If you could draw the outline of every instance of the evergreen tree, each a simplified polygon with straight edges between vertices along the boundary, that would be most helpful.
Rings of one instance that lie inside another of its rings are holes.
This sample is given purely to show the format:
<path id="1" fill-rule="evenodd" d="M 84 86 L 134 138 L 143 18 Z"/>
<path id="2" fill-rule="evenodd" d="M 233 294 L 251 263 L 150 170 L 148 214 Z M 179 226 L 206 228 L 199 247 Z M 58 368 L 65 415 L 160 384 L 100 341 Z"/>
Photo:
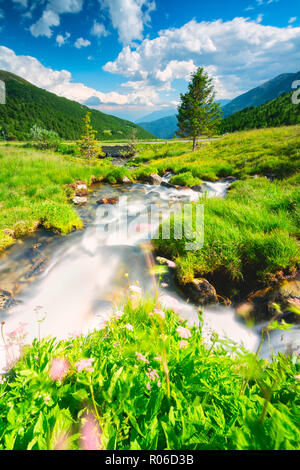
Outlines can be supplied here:
<path id="1" fill-rule="evenodd" d="M 106 155 L 102 151 L 101 145 L 99 143 L 95 138 L 96 132 L 91 125 L 91 114 L 92 113 L 88 112 L 83 120 L 84 126 L 84 133 L 81 139 L 77 143 L 80 150 L 80 154 L 89 160 L 95 158 Z"/>
<path id="2" fill-rule="evenodd" d="M 177 117 L 178 123 L 178 129 L 177 134 L 181 137 L 188 137 L 193 139 L 193 151 L 195 151 L 197 147 L 197 138 L 201 135 L 211 135 L 218 131 L 221 118 L 221 110 L 220 105 L 215 102 L 215 94 L 212 80 L 201 66 L 192 76 L 192 80 L 188 87 L 189 89 L 186 94 L 181 94 L 181 104 L 178 109 L 178 113 Z"/>

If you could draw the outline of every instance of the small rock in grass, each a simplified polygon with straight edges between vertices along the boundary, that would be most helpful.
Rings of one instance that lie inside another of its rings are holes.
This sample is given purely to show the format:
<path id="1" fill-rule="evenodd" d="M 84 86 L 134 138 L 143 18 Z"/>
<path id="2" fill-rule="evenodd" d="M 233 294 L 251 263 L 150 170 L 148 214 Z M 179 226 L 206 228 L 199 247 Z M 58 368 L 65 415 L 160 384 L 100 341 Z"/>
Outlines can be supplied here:
<path id="1" fill-rule="evenodd" d="M 150 184 L 157 185 L 161 185 L 162 181 L 162 178 L 157 174 L 150 174 L 149 176 L 149 180 Z"/>
<path id="2" fill-rule="evenodd" d="M 196 303 L 200 305 L 215 304 L 219 303 L 218 297 L 215 288 L 207 280 L 202 278 L 203 279 L 193 279 L 192 282 L 185 285 L 185 290 L 189 297 Z"/>
<path id="3" fill-rule="evenodd" d="M 201 185 L 193 185 L 191 189 L 195 191 L 199 192 L 203 191 L 203 186 Z"/>
<path id="4" fill-rule="evenodd" d="M 88 201 L 87 197 L 85 197 L 75 196 L 73 199 L 73 203 L 76 205 L 82 205 L 87 203 Z"/>

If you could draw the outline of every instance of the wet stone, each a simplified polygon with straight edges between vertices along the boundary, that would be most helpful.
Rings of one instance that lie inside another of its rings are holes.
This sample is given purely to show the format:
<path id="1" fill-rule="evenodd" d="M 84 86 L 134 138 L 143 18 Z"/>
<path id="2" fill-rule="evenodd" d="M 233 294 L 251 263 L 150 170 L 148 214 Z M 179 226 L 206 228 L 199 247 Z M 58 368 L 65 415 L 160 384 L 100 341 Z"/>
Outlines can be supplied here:
<path id="1" fill-rule="evenodd" d="M 1 290 L 0 291 L 0 310 L 5 310 L 9 308 L 14 304 L 14 300 L 11 293 L 7 291 Z"/>

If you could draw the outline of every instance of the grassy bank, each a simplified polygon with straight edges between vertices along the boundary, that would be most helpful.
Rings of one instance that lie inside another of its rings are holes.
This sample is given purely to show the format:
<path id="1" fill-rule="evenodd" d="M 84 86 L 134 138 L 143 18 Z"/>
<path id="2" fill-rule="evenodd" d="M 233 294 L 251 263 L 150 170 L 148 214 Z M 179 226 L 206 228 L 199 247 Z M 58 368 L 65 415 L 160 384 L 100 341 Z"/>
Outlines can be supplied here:
<path id="1" fill-rule="evenodd" d="M 82 223 L 75 209 L 69 202 L 74 193 L 67 185 L 77 180 L 85 181 L 89 185 L 93 181 L 102 179 L 111 182 L 121 181 L 123 176 L 129 174 L 128 169 L 113 167 L 110 162 L 106 161 L 95 162 L 90 165 L 85 162 L 49 152 L 41 152 L 31 149 L 11 147 L 0 148 L 0 252 L 13 243 L 15 239 L 32 232 L 39 226 L 65 234 L 76 228 L 82 228 Z"/>
<path id="2" fill-rule="evenodd" d="M 264 177 L 234 183 L 226 199 L 202 199 L 198 202 L 204 205 L 204 245 L 202 249 L 197 251 L 186 251 L 185 244 L 190 241 L 185 238 L 178 240 L 174 239 L 172 230 L 171 240 L 157 239 L 155 243 L 157 250 L 162 254 L 173 259 L 177 265 L 177 274 L 180 282 L 184 284 L 192 281 L 194 277 L 205 277 L 213 281 L 221 294 L 234 295 L 241 289 L 244 293 L 248 293 L 253 289 L 269 283 L 285 274 L 292 273 L 299 265 L 299 214 L 300 194 L 299 185 L 295 177 L 281 181 L 269 181 Z M 195 216 L 193 222 L 193 231 L 197 232 Z M 173 227 L 174 216 L 170 226 Z M 181 214 L 175 217 L 181 219 Z"/>
<path id="3" fill-rule="evenodd" d="M 135 172 L 137 178 L 146 179 L 150 173 L 158 173 L 162 175 L 167 171 L 171 171 L 177 174 L 182 174 L 182 184 L 189 184 L 191 178 L 214 181 L 220 178 L 228 176 L 234 176 L 241 178 L 257 174 L 281 178 L 291 175 L 300 167 L 300 126 L 287 127 L 240 132 L 223 137 L 216 141 L 199 143 L 199 149 L 195 152 L 191 152 L 191 144 L 167 144 L 163 146 L 145 146 L 140 153 L 139 157 L 133 161 L 140 166 Z"/>
<path id="4" fill-rule="evenodd" d="M 139 166 L 134 171 L 136 177 L 146 180 L 150 173 L 164 174 L 167 170 L 175 173 L 170 182 L 175 184 L 191 186 L 201 184 L 201 180 L 215 180 L 228 176 L 235 176 L 241 180 L 233 185 L 225 200 L 203 198 L 200 202 L 205 205 L 205 243 L 202 249 L 194 252 L 185 250 L 186 239 L 156 240 L 155 244 L 159 253 L 173 259 L 177 264 L 177 274 L 180 284 L 190 283 L 194 277 L 205 277 L 214 283 L 222 295 L 235 295 L 241 292 L 248 293 L 252 290 L 293 272 L 299 265 L 299 206 L 300 126 L 271 129 L 249 131 L 228 135 L 217 141 L 201 143 L 198 151 L 192 153 L 190 144 L 169 144 L 159 148 L 147 148 L 134 162 Z M 193 225 L 195 231 L 195 219 Z"/>
<path id="5" fill-rule="evenodd" d="M 53 339 L 36 340 L 32 346 L 23 348 L 23 357 L 0 382 L 0 449 L 145 449 L 223 449 L 299 449 L 299 365 L 295 356 L 278 356 L 272 363 L 262 360 L 226 341 L 221 340 L 214 334 L 209 338 L 203 338 L 198 327 L 189 329 L 173 311 L 161 311 L 159 304 L 149 300 L 140 301 L 138 286 L 132 286 L 131 295 L 122 312 L 117 312 L 109 323 L 86 337 L 78 336 L 58 342 Z M 22 344 L 26 336 L 24 324 L 10 336 L 3 330 L 5 340 Z"/>

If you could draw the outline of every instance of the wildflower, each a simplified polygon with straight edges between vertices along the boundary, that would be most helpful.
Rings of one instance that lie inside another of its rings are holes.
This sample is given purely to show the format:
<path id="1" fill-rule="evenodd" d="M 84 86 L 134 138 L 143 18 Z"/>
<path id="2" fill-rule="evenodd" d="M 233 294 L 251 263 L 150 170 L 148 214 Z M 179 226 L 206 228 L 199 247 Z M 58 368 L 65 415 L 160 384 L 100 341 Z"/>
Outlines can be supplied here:
<path id="1" fill-rule="evenodd" d="M 54 360 L 53 358 L 50 368 L 49 375 L 52 381 L 62 381 L 67 374 L 70 368 L 70 366 L 67 360 L 62 358 L 55 358 Z"/>
<path id="2" fill-rule="evenodd" d="M 0 385 L 2 385 L 6 382 L 6 378 L 2 376 L 0 376 Z"/>
<path id="3" fill-rule="evenodd" d="M 142 289 L 139 287 L 135 285 L 131 285 L 129 288 L 129 290 L 131 293 L 140 295 L 142 293 Z"/>
<path id="4" fill-rule="evenodd" d="M 120 311 L 118 311 L 114 313 L 114 317 L 117 319 L 120 319 L 124 314 L 124 312 Z"/>
<path id="5" fill-rule="evenodd" d="M 128 278 L 129 276 L 128 272 L 127 274 L 126 272 L 124 275 L 125 278 Z"/>
<path id="6" fill-rule="evenodd" d="M 81 428 L 81 450 L 102 450 L 101 435 L 101 430 L 97 421 L 95 417 L 90 413 L 85 415 L 82 421 Z"/>
<path id="7" fill-rule="evenodd" d="M 148 368 L 148 371 L 146 373 L 147 377 L 151 380 L 149 381 L 156 381 L 154 380 L 159 379 L 159 376 L 156 370 L 154 369 Z"/>
<path id="8" fill-rule="evenodd" d="M 141 353 L 136 352 L 136 355 L 139 360 L 148 364 L 149 364 L 149 362 L 144 355 L 140 354 Z"/>
<path id="9" fill-rule="evenodd" d="M 154 313 L 158 315 L 163 319 L 165 319 L 165 313 L 160 309 L 154 309 Z"/>
<path id="10" fill-rule="evenodd" d="M 78 338 L 82 336 L 82 332 L 78 331 L 75 331 L 71 333 L 68 335 L 72 338 Z"/>
<path id="11" fill-rule="evenodd" d="M 188 345 L 188 342 L 184 340 L 183 340 L 179 342 L 179 348 L 182 349 L 186 349 Z"/>
<path id="12" fill-rule="evenodd" d="M 75 362 L 75 366 L 77 370 L 77 372 L 82 372 L 80 371 L 84 370 L 88 372 L 93 372 L 94 369 L 91 367 L 94 360 L 94 358 L 89 358 L 91 359 L 84 359 L 76 363 Z"/>
<path id="13" fill-rule="evenodd" d="M 156 356 L 158 357 L 154 357 L 154 360 L 159 361 L 161 362 L 162 360 L 161 356 Z"/>
<path id="14" fill-rule="evenodd" d="M 133 326 L 132 325 L 128 323 L 128 325 L 127 323 L 124 327 L 130 331 L 133 331 Z"/>
<path id="15" fill-rule="evenodd" d="M 161 385 L 161 383 L 160 379 L 157 383 L 157 385 L 160 389 Z"/>
<path id="16" fill-rule="evenodd" d="M 48 395 L 44 397 L 44 401 L 46 405 L 48 405 L 51 399 L 52 398 Z"/>
<path id="17" fill-rule="evenodd" d="M 168 287 L 170 285 L 167 283 L 161 283 L 161 286 L 164 288 Z"/>
<path id="18" fill-rule="evenodd" d="M 149 315 L 150 316 L 154 316 L 154 313 L 153 312 L 149 312 L 148 316 Z"/>
<path id="19" fill-rule="evenodd" d="M 179 326 L 176 330 L 178 334 L 181 338 L 186 339 L 190 338 L 192 336 L 190 330 L 187 328 L 185 328 L 181 326 Z"/>
<path id="20" fill-rule="evenodd" d="M 147 390 L 150 391 L 151 390 L 151 386 L 149 381 L 146 385 Z"/>

